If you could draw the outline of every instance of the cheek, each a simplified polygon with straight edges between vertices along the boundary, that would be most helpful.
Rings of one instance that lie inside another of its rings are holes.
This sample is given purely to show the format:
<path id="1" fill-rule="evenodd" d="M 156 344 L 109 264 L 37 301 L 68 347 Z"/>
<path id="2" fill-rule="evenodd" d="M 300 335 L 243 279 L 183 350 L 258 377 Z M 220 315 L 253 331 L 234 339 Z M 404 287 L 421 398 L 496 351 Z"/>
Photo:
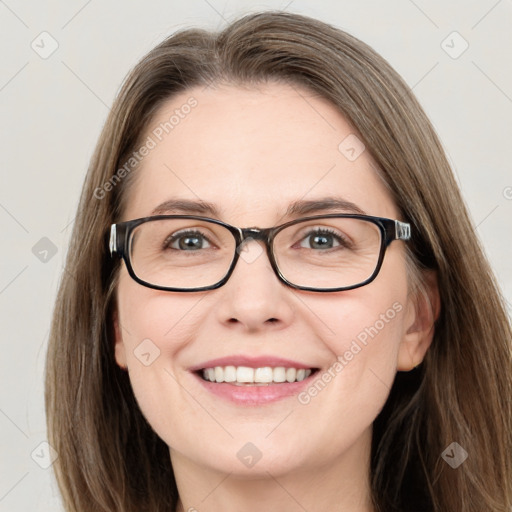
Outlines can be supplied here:
<path id="1" fill-rule="evenodd" d="M 128 361 L 133 358 L 140 344 L 144 342 L 149 345 L 150 340 L 160 352 L 170 355 L 179 350 L 181 346 L 187 342 L 198 322 L 198 309 L 194 306 L 202 299 L 192 295 L 188 296 L 156 291 L 139 285 L 128 276 L 123 275 L 120 280 L 117 295 L 117 300 L 120 326 L 124 345 L 127 350 Z"/>
<path id="2" fill-rule="evenodd" d="M 189 343 L 201 322 L 199 318 L 199 308 L 193 307 L 200 301 L 200 297 L 177 295 L 152 290 L 140 286 L 129 278 L 120 280 L 117 297 L 119 320 L 122 339 L 118 342 L 122 343 L 126 358 L 126 362 L 133 391 L 142 412 L 157 433 L 163 438 L 175 427 L 168 424 L 177 415 L 169 415 L 169 410 L 175 410 L 177 404 L 184 404 L 188 398 L 176 379 L 180 354 Z"/>
<path id="3" fill-rule="evenodd" d="M 372 299 L 367 296 L 363 299 L 359 300 L 350 299 L 350 303 L 340 305 L 335 321 L 331 323 L 333 334 L 330 338 L 324 340 L 336 357 L 333 361 L 335 373 L 345 375 L 341 381 L 353 390 L 360 387 L 367 388 L 369 382 L 382 381 L 385 385 L 390 387 L 396 371 L 398 349 L 404 332 L 404 326 L 403 321 L 405 309 L 403 301 L 393 294 L 379 294 Z"/>
<path id="4" fill-rule="evenodd" d="M 341 336 L 335 340 L 337 354 L 341 363 L 351 376 L 358 379 L 362 385 L 366 386 L 368 381 L 382 381 L 385 385 L 390 387 L 396 372 L 398 350 L 403 337 L 407 296 L 407 281 L 405 277 L 405 269 L 390 266 L 382 269 L 378 279 L 365 287 L 353 290 L 336 327 Z"/>
<path id="5" fill-rule="evenodd" d="M 398 350 L 405 331 L 404 327 L 406 291 L 405 280 L 402 286 L 399 279 L 394 288 L 369 285 L 365 287 L 326 301 L 322 311 L 333 333 L 323 340 L 333 354 L 333 359 L 327 370 L 320 373 L 317 378 L 299 397 L 299 402 L 308 407 L 307 422 L 314 418 L 323 418 L 323 424 L 342 425 L 348 435 L 354 435 L 371 424 L 384 405 L 396 374 Z M 331 407 L 324 407 L 327 402 Z"/>
<path id="6" fill-rule="evenodd" d="M 394 352 L 398 346 L 403 328 L 402 322 L 404 309 L 403 302 L 390 296 L 388 300 L 379 299 L 375 304 L 367 299 L 358 304 L 351 304 L 340 317 L 336 327 L 341 336 L 335 338 L 333 342 L 336 346 L 338 355 L 346 354 L 347 360 L 351 360 L 350 353 L 369 357 L 373 355 L 383 355 L 389 352 Z"/>

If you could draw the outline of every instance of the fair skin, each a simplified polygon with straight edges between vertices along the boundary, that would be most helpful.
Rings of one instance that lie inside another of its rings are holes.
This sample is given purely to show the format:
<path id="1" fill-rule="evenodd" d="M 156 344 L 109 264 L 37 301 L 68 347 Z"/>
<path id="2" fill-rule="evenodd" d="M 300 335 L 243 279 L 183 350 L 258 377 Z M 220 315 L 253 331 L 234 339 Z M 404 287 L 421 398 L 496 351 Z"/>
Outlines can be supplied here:
<path id="1" fill-rule="evenodd" d="M 397 371 L 408 371 L 421 362 L 432 338 L 432 319 L 425 302 L 408 289 L 403 241 L 390 244 L 380 273 L 373 283 L 353 290 L 330 293 L 319 293 L 295 290 L 278 281 L 264 252 L 249 262 L 241 258 L 228 282 L 217 290 L 188 293 L 157 291 L 140 285 L 129 277 L 124 264 L 118 277 L 116 323 L 116 362 L 127 370 L 141 410 L 155 431 L 168 445 L 180 496 L 179 510 L 227 512 L 342 510 L 348 512 L 372 512 L 369 494 L 369 461 L 373 422 L 384 404 Z M 223 86 L 189 89 L 163 104 L 151 126 L 164 122 L 193 95 L 199 105 L 145 157 L 130 191 L 123 220 L 145 217 L 170 197 L 215 203 L 220 212 L 220 220 L 241 227 L 270 227 L 293 219 L 283 215 L 291 202 L 336 196 L 356 204 L 369 215 L 398 219 L 400 214 L 376 173 L 368 150 L 351 162 L 337 147 L 353 130 L 333 105 L 300 88 L 274 83 L 258 87 Z M 233 355 L 270 355 L 300 361 L 326 372 L 339 355 L 343 355 L 365 328 L 371 326 L 394 306 L 398 311 L 308 404 L 300 403 L 296 395 L 258 406 L 237 405 L 206 390 L 189 368 L 206 360 Z M 161 354 L 149 367 L 142 364 L 133 352 L 145 338 L 157 346 Z M 242 463 L 236 453 L 250 441 L 262 456 L 251 468 Z M 247 244 L 248 254 L 260 254 L 259 241 Z M 436 290 L 432 285 L 430 300 L 436 305 Z"/>

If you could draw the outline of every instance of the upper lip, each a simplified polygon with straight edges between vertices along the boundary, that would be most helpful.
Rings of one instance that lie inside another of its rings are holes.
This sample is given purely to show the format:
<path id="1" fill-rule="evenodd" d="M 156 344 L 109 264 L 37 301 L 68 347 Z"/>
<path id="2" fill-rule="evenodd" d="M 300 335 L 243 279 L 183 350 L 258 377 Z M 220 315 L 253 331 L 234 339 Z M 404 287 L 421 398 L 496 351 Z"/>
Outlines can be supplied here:
<path id="1" fill-rule="evenodd" d="M 252 368 L 271 367 L 280 367 L 302 369 L 311 369 L 316 367 L 296 361 L 275 356 L 267 356 L 263 355 L 257 357 L 245 355 L 233 355 L 209 360 L 193 366 L 188 370 L 192 371 L 196 371 L 208 368 L 227 366 L 243 366 Z"/>

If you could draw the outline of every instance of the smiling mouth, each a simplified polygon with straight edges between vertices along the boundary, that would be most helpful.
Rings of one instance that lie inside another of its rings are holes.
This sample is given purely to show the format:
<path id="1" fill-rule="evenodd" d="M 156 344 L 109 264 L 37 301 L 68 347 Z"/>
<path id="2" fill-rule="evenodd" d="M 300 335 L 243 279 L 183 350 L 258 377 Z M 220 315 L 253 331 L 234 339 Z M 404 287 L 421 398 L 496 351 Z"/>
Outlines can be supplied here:
<path id="1" fill-rule="evenodd" d="M 271 366 L 255 368 L 244 366 L 217 366 L 209 368 L 205 368 L 196 372 L 204 381 L 215 383 L 227 383 L 239 386 L 265 386 L 298 382 L 302 381 L 318 371 L 317 368 L 306 369 L 301 368 L 269 367 Z"/>

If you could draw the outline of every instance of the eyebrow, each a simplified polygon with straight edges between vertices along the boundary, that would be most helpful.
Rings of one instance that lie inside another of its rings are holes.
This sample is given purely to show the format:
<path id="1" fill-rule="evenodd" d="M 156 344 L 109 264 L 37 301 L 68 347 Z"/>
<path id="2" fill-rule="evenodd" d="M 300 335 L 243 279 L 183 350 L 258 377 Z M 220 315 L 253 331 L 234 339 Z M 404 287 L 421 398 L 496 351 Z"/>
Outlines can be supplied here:
<path id="1" fill-rule="evenodd" d="M 219 209 L 212 203 L 201 200 L 196 201 L 184 199 L 169 199 L 162 203 L 152 210 L 151 215 L 163 215 L 171 213 L 180 213 L 194 215 L 207 215 L 219 218 Z"/>
<path id="2" fill-rule="evenodd" d="M 291 203 L 287 209 L 286 214 L 287 216 L 300 215 L 306 215 L 311 213 L 331 211 L 340 211 L 365 215 L 367 213 L 354 203 L 339 197 L 327 197 L 311 200 L 300 200 Z"/>
<path id="3" fill-rule="evenodd" d="M 334 212 L 339 211 L 367 215 L 366 212 L 354 203 L 339 197 L 325 197 L 311 200 L 298 200 L 291 203 L 285 212 L 285 216 L 291 216 L 306 215 L 321 212 Z M 169 199 L 154 208 L 151 215 L 163 215 L 173 213 L 179 214 L 202 215 L 207 215 L 216 218 L 220 218 L 220 212 L 218 207 L 212 203 L 203 200 Z"/>

